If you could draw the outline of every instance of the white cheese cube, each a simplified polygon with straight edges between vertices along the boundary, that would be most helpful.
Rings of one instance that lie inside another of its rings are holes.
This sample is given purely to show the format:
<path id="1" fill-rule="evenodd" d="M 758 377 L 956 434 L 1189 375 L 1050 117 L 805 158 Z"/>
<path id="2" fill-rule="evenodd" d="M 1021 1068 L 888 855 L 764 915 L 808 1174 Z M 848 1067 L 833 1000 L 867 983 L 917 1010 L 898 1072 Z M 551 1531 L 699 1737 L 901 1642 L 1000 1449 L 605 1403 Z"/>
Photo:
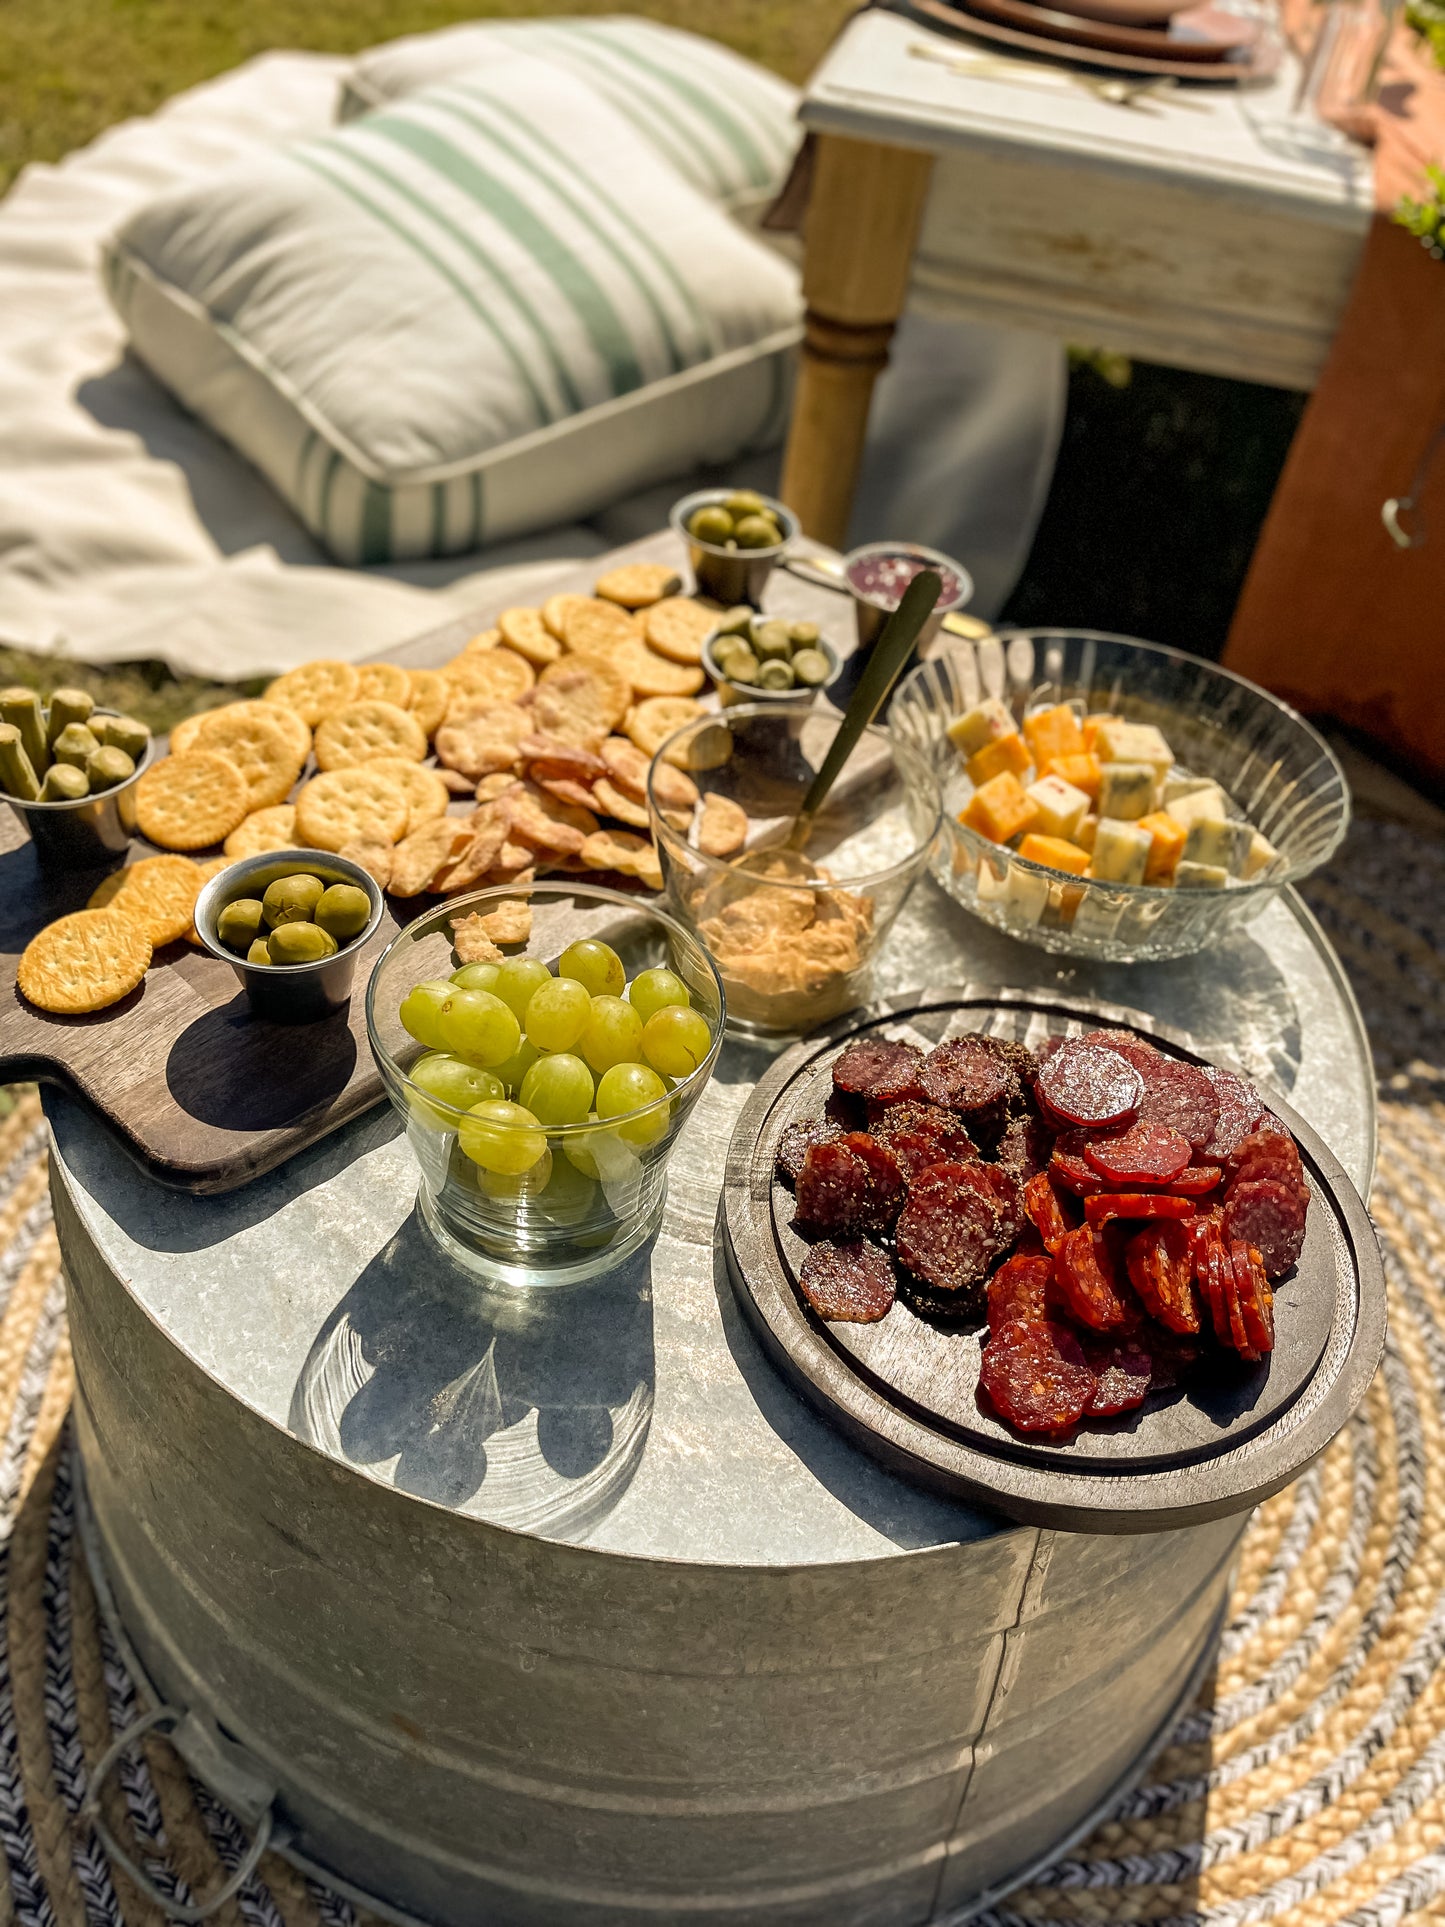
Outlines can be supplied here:
<path id="1" fill-rule="evenodd" d="M 1087 793 L 1057 776 L 1051 776 L 1038 780 L 1028 787 L 1027 794 L 1037 807 L 1039 814 L 1032 828 L 1038 833 L 1074 841 L 1079 824 L 1089 811 L 1090 801 Z"/>
<path id="2" fill-rule="evenodd" d="M 1142 883 L 1152 842 L 1149 832 L 1138 828 L 1134 822 L 1115 820 L 1101 814 L 1098 822 L 1089 874 L 1099 880 L 1133 884 Z"/>
<path id="3" fill-rule="evenodd" d="M 1154 803 L 1156 776 L 1155 768 L 1147 762 L 1110 762 L 1102 764 L 1098 813 L 1102 817 L 1133 821 L 1149 813 Z"/>
<path id="4" fill-rule="evenodd" d="M 946 731 L 948 738 L 966 759 L 988 743 L 1018 733 L 1017 726 L 1007 706 L 999 698 L 988 698 L 951 722 Z"/>
<path id="5" fill-rule="evenodd" d="M 1178 799 L 1207 788 L 1217 788 L 1210 779 L 1185 775 L 1176 769 L 1172 769 L 1163 780 L 1162 801 L 1165 808 Z"/>
<path id="6" fill-rule="evenodd" d="M 1161 779 L 1173 765 L 1174 759 L 1171 747 L 1155 725 L 1132 723 L 1121 720 L 1112 720 L 1098 725 L 1094 739 L 1094 750 L 1102 763 L 1119 762 L 1149 763 Z"/>
<path id="7" fill-rule="evenodd" d="M 1237 874 L 1247 857 L 1254 832 L 1248 824 L 1223 818 L 1203 818 L 1195 821 L 1188 830 L 1181 859 L 1192 864 L 1223 869 L 1228 874 Z"/>
<path id="8" fill-rule="evenodd" d="M 1243 880 L 1251 880 L 1267 872 L 1278 860 L 1279 852 L 1258 830 L 1252 831 L 1249 849 L 1238 873 Z"/>
<path id="9" fill-rule="evenodd" d="M 1021 866 L 1010 864 L 1002 875 L 996 873 L 991 863 L 982 858 L 979 865 L 977 894 L 980 904 L 995 904 L 1005 908 L 1011 922 L 1036 924 L 1049 901 L 1049 885 L 1046 877 L 1027 871 Z"/>
<path id="10" fill-rule="evenodd" d="M 1165 804 L 1166 812 L 1187 831 L 1195 822 L 1209 818 L 1223 819 L 1227 818 L 1227 806 L 1222 790 L 1211 782 L 1200 789 L 1175 798 Z"/>
<path id="11" fill-rule="evenodd" d="M 1181 859 L 1175 868 L 1174 879 L 1175 887 L 1181 889 L 1221 889 L 1227 887 L 1229 880 L 1228 871 L 1222 867 Z"/>
<path id="12" fill-rule="evenodd" d="M 1091 812 L 1083 818 L 1078 826 L 1073 840 L 1083 849 L 1090 852 L 1094 850 L 1099 820 L 1098 813 Z"/>
<path id="13" fill-rule="evenodd" d="M 1073 927 L 1077 933 L 1106 938 L 1116 936 L 1126 905 L 1111 898 L 1089 895 L 1080 902 L 1073 920 Z"/>

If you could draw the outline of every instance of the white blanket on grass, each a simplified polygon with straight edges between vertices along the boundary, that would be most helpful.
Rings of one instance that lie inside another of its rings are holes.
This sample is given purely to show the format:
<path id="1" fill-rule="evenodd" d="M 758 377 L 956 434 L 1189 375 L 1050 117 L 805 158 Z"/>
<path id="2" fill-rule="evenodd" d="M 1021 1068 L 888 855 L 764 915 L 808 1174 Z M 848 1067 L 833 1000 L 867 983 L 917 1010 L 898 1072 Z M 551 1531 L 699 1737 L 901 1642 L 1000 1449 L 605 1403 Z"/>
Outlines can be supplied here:
<path id="1" fill-rule="evenodd" d="M 177 671 L 233 680 L 272 672 L 320 653 L 355 658 L 382 651 L 461 610 L 498 599 L 537 600 L 558 568 L 658 527 L 687 477 L 592 519 L 465 558 L 363 571 L 334 568 L 256 471 L 185 411 L 130 357 L 97 275 L 99 241 L 153 194 L 239 164 L 255 147 L 317 134 L 332 123 L 345 60 L 277 52 L 176 97 L 153 116 L 116 127 L 57 166 L 31 166 L 0 204 L 0 641 L 97 663 L 158 657 Z M 1025 557 L 1050 476 L 1063 407 L 1062 351 L 1041 337 L 907 319 L 900 329 L 893 366 L 880 385 L 852 539 L 908 535 L 958 554 L 975 570 L 980 612 L 996 611 Z M 766 487 L 776 471 L 776 454 L 727 479 Z"/>

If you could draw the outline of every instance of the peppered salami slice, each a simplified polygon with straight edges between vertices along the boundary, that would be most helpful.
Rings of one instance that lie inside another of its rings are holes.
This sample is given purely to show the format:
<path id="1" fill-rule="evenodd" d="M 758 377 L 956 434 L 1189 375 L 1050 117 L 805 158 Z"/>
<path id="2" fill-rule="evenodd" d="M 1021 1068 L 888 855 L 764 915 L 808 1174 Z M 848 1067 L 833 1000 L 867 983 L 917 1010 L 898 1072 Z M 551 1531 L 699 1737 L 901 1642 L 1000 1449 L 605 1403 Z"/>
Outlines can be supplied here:
<path id="1" fill-rule="evenodd" d="M 1201 1329 L 1198 1303 L 1193 1289 L 1194 1271 L 1189 1238 L 1182 1225 L 1168 1221 L 1150 1225 L 1132 1235 L 1126 1247 L 1126 1267 L 1130 1281 L 1151 1316 L 1172 1331 L 1188 1335 L 1197 1334 Z"/>
<path id="2" fill-rule="evenodd" d="M 814 1245 L 808 1252 L 798 1273 L 799 1286 L 815 1313 L 829 1322 L 875 1323 L 885 1317 L 895 1301 L 896 1291 L 892 1262 L 879 1247 L 865 1240 L 826 1241 Z"/>
<path id="3" fill-rule="evenodd" d="M 832 1073 L 835 1088 L 851 1096 L 867 1098 L 879 1082 L 887 1083 L 896 1078 L 901 1067 L 907 1075 L 921 1060 L 923 1053 L 911 1044 L 879 1038 L 864 1038 L 847 1045 L 834 1062 Z"/>
<path id="4" fill-rule="evenodd" d="M 1243 1139 L 1252 1132 L 1263 1108 L 1254 1087 L 1235 1074 L 1221 1068 L 1205 1065 L 1202 1072 L 1211 1085 L 1220 1106 L 1214 1133 L 1208 1143 L 1201 1148 L 1207 1158 L 1222 1163 L 1231 1156 Z"/>
<path id="5" fill-rule="evenodd" d="M 828 1141 L 841 1135 L 841 1128 L 832 1118 L 800 1119 L 787 1126 L 781 1135 L 776 1156 L 776 1168 L 785 1182 L 796 1185 L 807 1150 L 812 1143 Z"/>
<path id="6" fill-rule="evenodd" d="M 934 1166 L 914 1181 L 896 1227 L 896 1245 L 900 1260 L 927 1285 L 946 1292 L 971 1292 L 981 1285 L 991 1266 L 1012 1241 L 997 1194 L 979 1165 L 954 1163 Z"/>
<path id="7" fill-rule="evenodd" d="M 806 1227 L 825 1234 L 849 1234 L 868 1227 L 870 1210 L 868 1165 L 838 1139 L 812 1143 L 806 1151 L 796 1184 L 797 1220 Z"/>
<path id="8" fill-rule="evenodd" d="M 872 1229 L 885 1229 L 901 1209 L 906 1192 L 906 1180 L 899 1162 L 889 1147 L 868 1133 L 847 1133 L 835 1141 L 864 1162 L 867 1172 L 866 1227 Z"/>
<path id="9" fill-rule="evenodd" d="M 1101 1138 L 1089 1139 L 1084 1148 L 1084 1158 L 1096 1172 L 1112 1183 L 1135 1184 L 1165 1184 L 1184 1173 L 1191 1160 L 1191 1147 L 1188 1139 L 1171 1127 L 1141 1120 L 1124 1132 Z"/>
<path id="10" fill-rule="evenodd" d="M 1087 1409 L 1097 1383 L 1078 1341 L 1061 1323 L 1048 1320 L 1032 1322 L 1014 1321 L 991 1334 L 984 1348 L 980 1373 L 980 1389 L 1002 1419 L 1021 1431 L 1061 1435 L 1076 1425 Z"/>
<path id="11" fill-rule="evenodd" d="M 1192 1199 L 1178 1197 L 1166 1192 L 1140 1193 L 1100 1193 L 1085 1200 L 1085 1216 L 1089 1225 L 1102 1226 L 1115 1219 L 1185 1219 L 1193 1216 L 1196 1208 Z"/>
<path id="12" fill-rule="evenodd" d="M 1054 1257 L 1057 1281 L 1070 1313 L 1081 1323 L 1095 1330 L 1108 1331 L 1126 1323 L 1126 1308 L 1116 1287 L 1111 1260 L 1103 1237 L 1086 1224 L 1065 1235 Z"/>
<path id="13" fill-rule="evenodd" d="M 1234 1182 L 1229 1191 L 1223 1213 L 1223 1234 L 1231 1244 L 1237 1239 L 1259 1251 L 1266 1276 L 1272 1280 L 1281 1277 L 1297 1262 L 1304 1243 L 1308 1197 L 1279 1179 L 1265 1178 Z"/>
<path id="14" fill-rule="evenodd" d="M 1000 1166 L 981 1163 L 978 1167 L 979 1174 L 992 1190 L 999 1204 L 1003 1231 L 1010 1243 L 1017 1238 L 1027 1222 L 1023 1204 L 1022 1188 L 1009 1171 Z"/>
<path id="15" fill-rule="evenodd" d="M 928 1053 L 919 1069 L 919 1081 L 930 1102 L 985 1124 L 1001 1121 L 1015 1080 L 1007 1063 L 991 1046 L 991 1040 L 976 1035 L 949 1039 Z"/>
<path id="16" fill-rule="evenodd" d="M 1219 1118 L 1219 1102 L 1212 1085 L 1202 1069 L 1161 1053 L 1151 1062 L 1139 1068 L 1144 1087 L 1139 1109 L 1139 1121 L 1168 1126 L 1180 1132 L 1196 1150 L 1211 1142 Z"/>
<path id="17" fill-rule="evenodd" d="M 1045 1171 L 1028 1180 L 1023 1189 L 1023 1209 L 1037 1230 L 1047 1250 L 1054 1253 L 1073 1227 L 1058 1192 Z"/>
<path id="18" fill-rule="evenodd" d="M 1034 1082 L 1035 1096 L 1046 1119 L 1061 1131 L 1076 1127 L 1097 1130 L 1128 1126 L 1138 1116 L 1144 1088 L 1141 1073 L 1112 1047 L 1086 1039 L 1068 1040 L 1053 1052 L 1037 1072 Z"/>
<path id="19" fill-rule="evenodd" d="M 924 1102 L 893 1105 L 883 1111 L 873 1127 L 873 1135 L 890 1146 L 910 1180 L 929 1165 L 942 1162 L 970 1162 L 978 1156 L 977 1149 L 961 1120 L 954 1114 L 938 1106 Z"/>
<path id="20" fill-rule="evenodd" d="M 1235 1182 L 1274 1178 L 1299 1188 L 1304 1188 L 1304 1174 L 1297 1146 L 1291 1134 L 1275 1131 L 1253 1132 L 1240 1143 L 1228 1161 L 1229 1178 Z"/>
<path id="21" fill-rule="evenodd" d="M 1099 1417 L 1113 1416 L 1142 1405 L 1151 1388 L 1154 1372 L 1153 1358 L 1146 1345 L 1134 1337 L 1112 1338 L 1086 1333 L 1081 1341 L 1086 1360 L 1097 1381 L 1087 1409 L 1087 1415 Z"/>
<path id="22" fill-rule="evenodd" d="M 1274 1342 L 1273 1294 L 1264 1271 L 1261 1253 L 1237 1239 L 1231 1244 L 1230 1257 L 1245 1332 L 1254 1351 L 1262 1356 L 1272 1351 Z"/>
<path id="23" fill-rule="evenodd" d="M 1042 1119 L 1031 1113 L 1020 1112 L 1010 1116 L 999 1139 L 996 1152 L 996 1161 L 1022 1185 L 1047 1168 L 1053 1148 L 1053 1135 Z"/>
<path id="24" fill-rule="evenodd" d="M 1005 1261 L 989 1280 L 987 1290 L 987 1317 L 991 1329 L 998 1330 L 1011 1321 L 1036 1322 L 1049 1316 L 1050 1288 L 1054 1281 L 1054 1263 L 1048 1256 L 1030 1256 L 1014 1255 Z"/>

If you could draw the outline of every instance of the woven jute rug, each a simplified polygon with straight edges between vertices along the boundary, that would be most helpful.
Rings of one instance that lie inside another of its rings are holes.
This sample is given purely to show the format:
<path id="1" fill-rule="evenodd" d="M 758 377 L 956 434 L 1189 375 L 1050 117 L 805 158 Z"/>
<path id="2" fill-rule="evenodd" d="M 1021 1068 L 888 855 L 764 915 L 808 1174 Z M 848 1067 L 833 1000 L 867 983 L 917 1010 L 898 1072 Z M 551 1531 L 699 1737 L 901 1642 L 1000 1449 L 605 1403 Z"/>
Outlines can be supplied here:
<path id="1" fill-rule="evenodd" d="M 988 1927 L 1037 1922 L 1253 1922 L 1387 1927 L 1408 1915 L 1445 1919 L 1445 1095 L 1445 840 L 1391 822 L 1363 824 L 1307 893 L 1350 971 L 1373 1041 L 1381 1096 L 1379 1173 L 1371 1205 L 1385 1248 L 1392 1320 L 1385 1364 L 1359 1416 L 1309 1473 L 1258 1511 L 1245 1538 L 1232 1611 L 1212 1675 L 1136 1788 L 1082 1846 L 988 1917 Z M 0 1832 L 11 1878 L 0 1890 L 0 1927 L 159 1927 L 164 1917 L 109 1861 L 80 1813 L 97 1759 L 140 1709 L 134 1686 L 101 1621 L 79 1548 L 65 1448 L 71 1374 L 59 1254 L 48 1211 L 42 1118 L 36 1097 L 21 1096 L 0 1124 Z M 181 1903 L 214 1890 L 238 1864 L 246 1843 L 238 1823 L 190 1777 L 164 1739 L 151 1736 L 107 1787 L 110 1828 L 163 1891 Z M 231 1927 L 308 1927 L 359 1920 L 352 1908 L 272 1855 L 215 1918 Z"/>

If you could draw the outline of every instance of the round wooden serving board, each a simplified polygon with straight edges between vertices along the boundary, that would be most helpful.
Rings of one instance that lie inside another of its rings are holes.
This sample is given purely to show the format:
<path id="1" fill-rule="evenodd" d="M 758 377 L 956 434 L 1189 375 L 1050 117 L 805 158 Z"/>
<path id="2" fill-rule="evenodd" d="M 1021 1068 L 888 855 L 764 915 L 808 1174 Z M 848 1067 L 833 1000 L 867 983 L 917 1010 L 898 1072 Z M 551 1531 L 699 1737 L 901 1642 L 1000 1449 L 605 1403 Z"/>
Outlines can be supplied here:
<path id="1" fill-rule="evenodd" d="M 1361 1401 L 1383 1351 L 1386 1289 L 1378 1247 L 1364 1206 L 1339 1164 L 1308 1125 L 1270 1092 L 1267 1100 L 1296 1136 L 1311 1195 L 1307 1238 L 1299 1263 L 1276 1287 L 1276 1350 L 1258 1366 L 1231 1361 L 1197 1383 L 1153 1394 L 1137 1411 L 1085 1425 L 1064 1441 L 1019 1435 L 996 1418 L 977 1392 L 983 1331 L 920 1318 L 900 1299 L 876 1325 L 824 1323 L 806 1305 L 795 1282 L 807 1245 L 792 1228 L 793 1196 L 774 1173 L 777 1142 L 789 1122 L 819 1114 L 831 1086 L 831 1065 L 845 1043 L 874 1030 L 927 1045 L 972 1030 L 1038 1045 L 1048 1036 L 1122 1025 L 1192 1063 L 1206 1062 L 1186 1037 L 1130 1010 L 1083 1000 L 966 987 L 916 994 L 862 1011 L 790 1049 L 758 1085 L 740 1117 L 729 1150 L 722 1209 L 729 1272 L 740 1300 L 770 1353 L 797 1388 L 857 1444 L 897 1472 L 1028 1524 L 1119 1533 L 1172 1529 L 1248 1509 L 1293 1479 L 1335 1436 Z"/>

